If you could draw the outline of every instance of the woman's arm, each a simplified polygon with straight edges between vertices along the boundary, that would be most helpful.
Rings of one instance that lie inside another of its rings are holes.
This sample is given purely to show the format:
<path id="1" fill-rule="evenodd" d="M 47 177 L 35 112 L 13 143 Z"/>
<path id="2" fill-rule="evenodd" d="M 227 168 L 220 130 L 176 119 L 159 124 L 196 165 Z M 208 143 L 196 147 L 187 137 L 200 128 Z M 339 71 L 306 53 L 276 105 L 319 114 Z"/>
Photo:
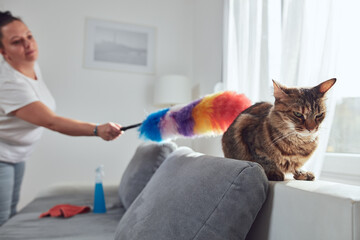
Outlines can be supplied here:
<path id="1" fill-rule="evenodd" d="M 23 120 L 31 123 L 35 125 L 41 126 L 60 133 L 72 136 L 94 136 L 94 131 L 96 124 L 76 120 L 62 117 L 57 115 L 50 109 L 40 101 L 36 101 L 25 106 L 11 113 L 17 117 Z M 97 135 L 106 140 L 112 140 L 118 137 L 122 133 L 120 125 L 113 123 L 109 122 L 109 123 L 99 125 L 97 128 Z"/>

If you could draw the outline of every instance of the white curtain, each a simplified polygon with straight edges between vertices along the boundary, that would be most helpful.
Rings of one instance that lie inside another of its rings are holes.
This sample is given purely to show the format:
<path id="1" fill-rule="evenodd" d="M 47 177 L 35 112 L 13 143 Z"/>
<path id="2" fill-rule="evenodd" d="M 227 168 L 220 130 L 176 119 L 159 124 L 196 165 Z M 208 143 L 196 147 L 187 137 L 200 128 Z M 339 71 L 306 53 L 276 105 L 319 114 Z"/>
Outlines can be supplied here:
<path id="1" fill-rule="evenodd" d="M 225 20 L 224 43 L 224 67 L 223 76 L 225 88 L 245 93 L 254 103 L 260 100 L 269 100 L 270 95 L 271 77 L 276 77 L 279 75 L 280 53 L 281 33 L 281 1 L 247 0 L 225 0 Z"/>
<path id="2" fill-rule="evenodd" d="M 271 79 L 274 79 L 288 86 L 314 86 L 323 81 L 335 77 L 336 63 L 337 41 L 335 23 L 336 19 L 335 0 L 276 0 L 272 1 L 262 0 L 225 0 L 224 61 L 224 84 L 226 89 L 245 93 L 253 102 L 262 101 L 272 101 Z M 328 115 L 322 127 L 319 146 L 316 152 L 304 167 L 304 169 L 313 171 L 317 177 L 320 176 L 321 168 L 329 134 L 335 104 L 330 97 L 328 103 Z"/>

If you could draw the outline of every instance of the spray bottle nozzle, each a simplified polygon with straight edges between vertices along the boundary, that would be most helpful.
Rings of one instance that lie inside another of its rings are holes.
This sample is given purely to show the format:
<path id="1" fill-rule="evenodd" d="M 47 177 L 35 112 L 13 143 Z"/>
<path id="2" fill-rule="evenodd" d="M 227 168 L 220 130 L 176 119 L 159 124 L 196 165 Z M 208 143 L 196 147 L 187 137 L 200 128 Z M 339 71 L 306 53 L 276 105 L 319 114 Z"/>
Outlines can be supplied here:
<path id="1" fill-rule="evenodd" d="M 102 182 L 102 181 L 104 174 L 104 165 L 101 165 L 97 167 L 95 171 L 96 173 L 96 182 Z"/>
<path id="2" fill-rule="evenodd" d="M 95 170 L 98 175 L 98 173 L 102 174 L 103 177 L 104 174 L 104 165 L 100 165 L 95 169 L 97 170 Z"/>

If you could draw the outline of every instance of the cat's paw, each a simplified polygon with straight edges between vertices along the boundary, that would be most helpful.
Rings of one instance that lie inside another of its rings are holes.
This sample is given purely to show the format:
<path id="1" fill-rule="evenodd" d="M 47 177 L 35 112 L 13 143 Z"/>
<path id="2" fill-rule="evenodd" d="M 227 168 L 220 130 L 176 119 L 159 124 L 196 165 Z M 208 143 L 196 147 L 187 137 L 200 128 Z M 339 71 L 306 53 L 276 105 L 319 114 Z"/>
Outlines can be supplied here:
<path id="1" fill-rule="evenodd" d="M 266 172 L 266 174 L 268 178 L 269 181 L 284 181 L 284 173 L 279 170 L 270 170 Z"/>
<path id="2" fill-rule="evenodd" d="M 296 171 L 295 170 L 294 176 L 293 174 L 294 179 L 298 180 L 313 181 L 315 178 L 314 174 L 312 172 Z"/>

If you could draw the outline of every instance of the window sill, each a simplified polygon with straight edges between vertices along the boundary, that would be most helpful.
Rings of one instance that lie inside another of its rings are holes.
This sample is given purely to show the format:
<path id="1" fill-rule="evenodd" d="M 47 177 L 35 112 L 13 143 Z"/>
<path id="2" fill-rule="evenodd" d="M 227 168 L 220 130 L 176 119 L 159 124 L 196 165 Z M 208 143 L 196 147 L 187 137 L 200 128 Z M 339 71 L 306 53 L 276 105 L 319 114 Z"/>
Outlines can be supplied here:
<path id="1" fill-rule="evenodd" d="M 360 185 L 360 154 L 353 154 L 331 153 L 326 153 L 320 179 L 323 180 L 351 184 L 356 185 Z"/>

